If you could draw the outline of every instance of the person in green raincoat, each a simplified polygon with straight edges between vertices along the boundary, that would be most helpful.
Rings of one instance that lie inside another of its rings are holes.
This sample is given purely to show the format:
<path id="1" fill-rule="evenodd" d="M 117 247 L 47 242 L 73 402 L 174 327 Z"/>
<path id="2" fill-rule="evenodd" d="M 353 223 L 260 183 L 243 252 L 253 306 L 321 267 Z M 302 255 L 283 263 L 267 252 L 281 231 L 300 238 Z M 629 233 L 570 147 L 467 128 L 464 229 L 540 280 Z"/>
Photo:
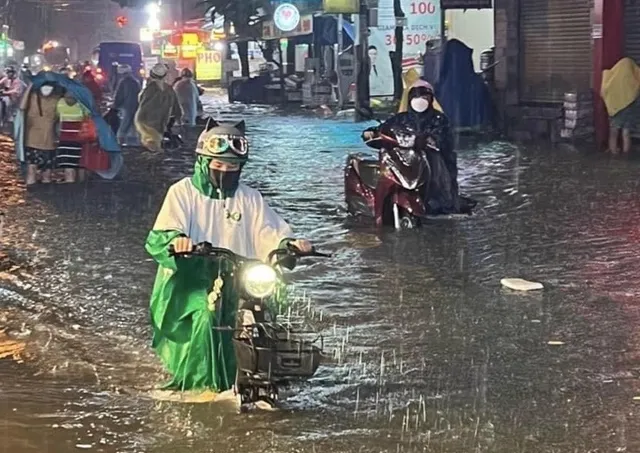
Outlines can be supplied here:
<path id="1" fill-rule="evenodd" d="M 159 265 L 151 299 L 151 316 L 153 328 L 153 346 L 172 378 L 165 388 L 173 390 L 210 390 L 221 392 L 233 387 L 236 375 L 235 360 L 232 342 L 232 331 L 215 330 L 215 326 L 234 326 L 238 298 L 229 263 L 223 259 L 218 261 L 195 256 L 187 258 L 169 256 L 169 246 L 173 245 L 177 253 L 191 251 L 195 243 L 208 242 L 215 247 L 225 248 L 243 257 L 267 261 L 270 251 L 288 244 L 308 253 L 313 247 L 307 240 L 293 240 L 290 226 L 269 207 L 259 192 L 240 182 L 241 171 L 248 158 L 248 145 L 244 131 L 244 122 L 233 125 L 223 125 L 210 121 L 198 141 L 194 176 L 183 179 L 170 187 L 153 228 L 146 241 L 146 249 Z M 223 280 L 221 303 L 210 310 L 208 300 L 214 281 L 219 277 Z"/>

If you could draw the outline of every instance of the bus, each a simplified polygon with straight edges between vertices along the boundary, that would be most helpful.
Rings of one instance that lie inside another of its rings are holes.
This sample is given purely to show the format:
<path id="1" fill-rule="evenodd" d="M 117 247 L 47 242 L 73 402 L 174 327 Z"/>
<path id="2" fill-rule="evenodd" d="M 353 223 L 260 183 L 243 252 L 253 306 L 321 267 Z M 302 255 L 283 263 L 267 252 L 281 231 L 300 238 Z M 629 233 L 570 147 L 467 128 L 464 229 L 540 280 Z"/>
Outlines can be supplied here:
<path id="1" fill-rule="evenodd" d="M 102 42 L 94 50 L 92 56 L 92 61 L 95 66 L 96 76 L 96 80 L 102 85 L 114 85 L 116 77 L 115 69 L 121 64 L 126 64 L 132 67 L 134 77 L 142 82 L 146 75 L 143 58 L 142 49 L 140 43 L 124 42 Z"/>

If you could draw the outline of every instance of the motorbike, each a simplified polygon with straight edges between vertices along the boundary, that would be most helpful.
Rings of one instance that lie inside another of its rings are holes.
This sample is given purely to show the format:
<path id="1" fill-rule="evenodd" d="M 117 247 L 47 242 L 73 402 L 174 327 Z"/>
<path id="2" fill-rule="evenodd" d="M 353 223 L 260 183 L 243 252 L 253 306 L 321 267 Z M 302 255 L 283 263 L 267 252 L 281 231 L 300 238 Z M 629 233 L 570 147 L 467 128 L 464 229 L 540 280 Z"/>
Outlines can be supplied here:
<path id="1" fill-rule="evenodd" d="M 373 139 L 366 141 L 367 145 L 378 150 L 378 158 L 374 159 L 362 153 L 348 155 L 345 170 L 345 194 L 348 211 L 353 215 L 373 218 L 377 226 L 392 226 L 398 229 L 410 229 L 418 226 L 427 215 L 424 200 L 429 198 L 427 192 L 431 178 L 431 169 L 425 153 L 418 148 L 416 132 L 408 128 L 393 128 L 389 134 L 379 134 Z M 428 139 L 427 146 L 437 151 Z"/>
<path id="2" fill-rule="evenodd" d="M 281 268 L 291 268 L 296 259 L 307 257 L 330 257 L 330 255 L 314 251 L 305 254 L 292 247 L 272 251 L 266 264 L 261 261 L 244 258 L 226 249 L 214 247 L 209 243 L 204 242 L 195 246 L 191 252 L 177 254 L 171 245 L 169 251 L 172 256 L 200 256 L 212 259 L 225 259 L 232 263 L 235 284 L 240 296 L 236 314 L 236 322 L 234 326 L 219 326 L 214 329 L 232 331 L 237 370 L 234 392 L 241 412 L 246 412 L 258 401 L 266 402 L 270 406 L 274 408 L 278 400 L 280 389 L 294 382 L 311 378 L 317 370 L 323 356 L 322 335 L 311 341 L 300 338 L 301 332 L 295 330 L 290 324 L 279 322 L 278 316 L 272 309 L 274 298 L 283 276 Z M 213 292 L 220 288 L 219 283 L 213 282 Z"/>

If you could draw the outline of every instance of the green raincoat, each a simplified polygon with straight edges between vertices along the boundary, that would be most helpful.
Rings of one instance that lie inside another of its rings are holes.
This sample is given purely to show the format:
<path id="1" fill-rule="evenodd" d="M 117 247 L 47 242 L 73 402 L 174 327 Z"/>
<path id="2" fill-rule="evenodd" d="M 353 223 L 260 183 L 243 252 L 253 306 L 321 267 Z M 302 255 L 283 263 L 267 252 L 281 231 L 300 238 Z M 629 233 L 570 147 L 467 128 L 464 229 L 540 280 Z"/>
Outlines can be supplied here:
<path id="1" fill-rule="evenodd" d="M 174 258 L 169 256 L 168 247 L 173 240 L 182 235 L 190 237 L 194 243 L 209 242 L 216 247 L 226 248 L 241 256 L 266 261 L 268 253 L 292 235 L 288 224 L 268 206 L 259 192 L 241 183 L 234 193 L 222 193 L 213 187 L 208 176 L 209 159 L 199 156 L 193 177 L 181 180 L 169 189 L 155 224 L 146 241 L 146 249 L 159 265 L 151 299 L 151 314 L 153 329 L 153 345 L 165 366 L 174 378 L 165 387 L 178 390 L 209 389 L 220 392 L 233 387 L 236 372 L 231 332 L 215 330 L 215 326 L 234 326 L 238 296 L 230 275 L 231 265 L 225 260 L 211 260 L 200 257 Z M 209 311 L 208 295 L 212 291 L 214 279 L 222 277 L 224 283 L 218 309 Z"/>

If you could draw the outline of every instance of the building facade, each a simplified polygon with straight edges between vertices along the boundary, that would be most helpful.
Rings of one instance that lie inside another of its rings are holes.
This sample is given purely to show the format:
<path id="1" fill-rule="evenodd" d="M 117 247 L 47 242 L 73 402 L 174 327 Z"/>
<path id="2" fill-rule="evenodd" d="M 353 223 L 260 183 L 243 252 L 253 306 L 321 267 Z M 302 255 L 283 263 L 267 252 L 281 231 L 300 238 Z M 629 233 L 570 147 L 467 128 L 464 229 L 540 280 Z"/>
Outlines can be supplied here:
<path id="1" fill-rule="evenodd" d="M 553 140 L 563 137 L 593 139 L 601 143 L 607 135 L 608 122 L 605 108 L 599 94 L 603 70 L 611 68 L 622 56 L 629 56 L 640 62 L 640 0 L 494 0 L 496 60 L 501 62 L 496 68 L 497 101 L 503 114 L 502 125 L 511 137 L 524 139 L 544 136 Z M 567 108 L 578 108 L 568 119 Z"/>

